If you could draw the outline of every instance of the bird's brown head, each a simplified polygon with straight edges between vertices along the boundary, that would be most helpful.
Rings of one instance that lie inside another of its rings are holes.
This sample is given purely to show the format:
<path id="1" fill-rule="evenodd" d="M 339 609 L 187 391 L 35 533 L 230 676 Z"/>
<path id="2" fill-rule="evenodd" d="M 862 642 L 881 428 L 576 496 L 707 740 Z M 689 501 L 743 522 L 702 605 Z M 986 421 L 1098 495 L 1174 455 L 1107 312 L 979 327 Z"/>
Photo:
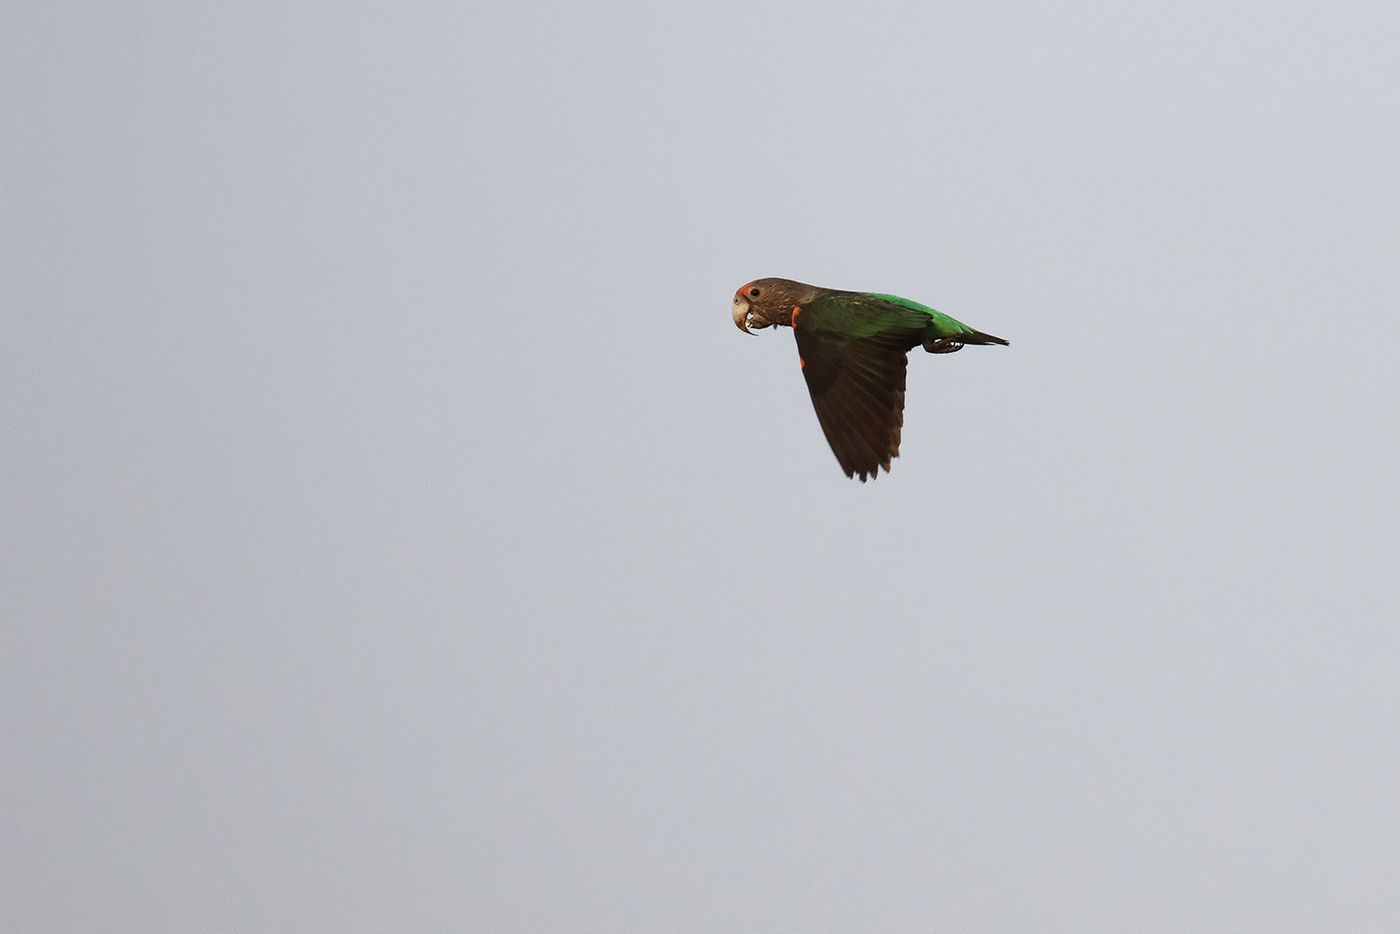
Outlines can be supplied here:
<path id="1" fill-rule="evenodd" d="M 813 287 L 789 280 L 778 278 L 765 278 L 749 282 L 736 291 L 733 299 L 732 318 L 737 327 L 746 332 L 772 326 L 791 326 L 793 308 L 809 300 L 816 291 Z"/>

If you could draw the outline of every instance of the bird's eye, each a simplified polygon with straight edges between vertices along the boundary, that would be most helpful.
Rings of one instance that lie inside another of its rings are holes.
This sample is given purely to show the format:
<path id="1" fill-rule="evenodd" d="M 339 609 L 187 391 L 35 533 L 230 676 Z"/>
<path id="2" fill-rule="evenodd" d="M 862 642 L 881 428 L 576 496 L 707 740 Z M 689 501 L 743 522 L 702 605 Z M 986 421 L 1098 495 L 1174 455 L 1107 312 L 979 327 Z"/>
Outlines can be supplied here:
<path id="1" fill-rule="evenodd" d="M 754 297 L 758 297 L 760 294 L 760 288 L 752 288 L 749 292 L 750 296 Z"/>

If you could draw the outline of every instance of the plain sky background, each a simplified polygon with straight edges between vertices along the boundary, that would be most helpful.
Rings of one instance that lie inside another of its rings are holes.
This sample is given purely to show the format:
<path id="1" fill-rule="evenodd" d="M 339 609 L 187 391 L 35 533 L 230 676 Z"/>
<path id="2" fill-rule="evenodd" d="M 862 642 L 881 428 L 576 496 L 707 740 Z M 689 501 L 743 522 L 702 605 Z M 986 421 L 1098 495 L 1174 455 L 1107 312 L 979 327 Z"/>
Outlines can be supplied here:
<path id="1" fill-rule="evenodd" d="M 0 927 L 7 931 L 958 932 L 1391 932 L 1400 929 L 1400 345 L 1400 6 L 1379 2 L 537 4 L 10 4 L 0 18 L 0 426 L 4 440 L 0 498 Z M 735 288 L 764 275 L 911 296 L 1013 343 L 911 360 L 903 448 L 891 474 L 864 485 L 844 478 L 813 416 L 788 330 L 741 336 L 728 317 Z"/>

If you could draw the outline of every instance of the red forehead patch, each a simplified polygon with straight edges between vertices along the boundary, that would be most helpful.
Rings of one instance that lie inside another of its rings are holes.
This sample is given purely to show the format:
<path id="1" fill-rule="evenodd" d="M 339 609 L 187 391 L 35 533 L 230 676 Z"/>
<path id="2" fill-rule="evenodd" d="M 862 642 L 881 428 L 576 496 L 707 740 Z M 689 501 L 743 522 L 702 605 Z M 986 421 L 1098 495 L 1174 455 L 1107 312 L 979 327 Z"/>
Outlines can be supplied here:
<path id="1" fill-rule="evenodd" d="M 740 287 L 736 292 L 736 296 L 747 292 L 754 284 L 758 280 L 754 280 Z"/>

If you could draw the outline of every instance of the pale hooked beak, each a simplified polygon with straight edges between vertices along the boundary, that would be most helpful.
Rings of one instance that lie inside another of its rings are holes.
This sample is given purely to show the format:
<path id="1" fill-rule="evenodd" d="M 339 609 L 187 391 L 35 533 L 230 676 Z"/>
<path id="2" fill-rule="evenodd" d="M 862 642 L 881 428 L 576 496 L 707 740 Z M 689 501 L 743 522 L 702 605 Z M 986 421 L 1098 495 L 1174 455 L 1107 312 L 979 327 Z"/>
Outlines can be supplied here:
<path id="1" fill-rule="evenodd" d="M 749 328 L 747 323 L 750 310 L 750 304 L 747 298 L 742 295 L 736 295 L 733 300 L 732 317 L 735 324 L 738 328 L 746 333 L 752 334 L 753 333 Z"/>

